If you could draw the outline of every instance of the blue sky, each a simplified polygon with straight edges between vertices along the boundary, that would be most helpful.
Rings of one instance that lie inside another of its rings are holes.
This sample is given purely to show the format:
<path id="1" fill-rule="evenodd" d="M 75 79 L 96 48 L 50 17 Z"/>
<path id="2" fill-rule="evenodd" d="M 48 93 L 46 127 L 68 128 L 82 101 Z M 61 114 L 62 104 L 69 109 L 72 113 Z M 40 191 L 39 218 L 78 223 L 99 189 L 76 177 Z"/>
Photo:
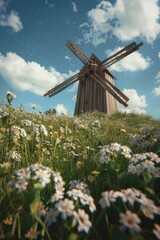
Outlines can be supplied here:
<path id="1" fill-rule="evenodd" d="M 32 111 L 32 105 L 36 106 L 37 111 L 45 111 L 51 108 L 56 108 L 59 113 L 63 112 L 72 115 L 74 110 L 77 88 L 77 84 L 73 85 L 62 92 L 51 98 L 43 97 L 44 93 L 80 70 L 83 65 L 80 61 L 65 45 L 68 39 L 75 43 L 88 57 L 93 52 L 102 60 L 114 52 L 134 41 L 138 43 L 143 42 L 143 46 L 137 51 L 116 64 L 112 65 L 109 69 L 117 79 L 115 85 L 130 98 L 128 108 L 124 108 L 120 105 L 118 106 L 121 111 L 144 113 L 151 115 L 155 118 L 160 118 L 160 0 L 111 0 L 105 1 L 93 0 L 10 0 L 0 0 L 0 100 L 4 99 L 7 91 L 12 91 L 17 97 L 14 101 L 14 106 L 17 107 L 22 103 L 27 111 Z"/>

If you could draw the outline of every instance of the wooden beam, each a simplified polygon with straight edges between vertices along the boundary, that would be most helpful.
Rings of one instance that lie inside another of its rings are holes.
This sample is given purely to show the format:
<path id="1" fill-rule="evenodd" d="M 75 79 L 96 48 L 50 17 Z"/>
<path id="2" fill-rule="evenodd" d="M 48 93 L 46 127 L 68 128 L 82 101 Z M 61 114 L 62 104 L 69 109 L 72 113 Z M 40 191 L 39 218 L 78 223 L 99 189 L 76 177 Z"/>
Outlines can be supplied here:
<path id="1" fill-rule="evenodd" d="M 75 75 L 61 83 L 55 87 L 51 89 L 43 95 L 45 96 L 49 95 L 49 97 L 50 97 L 56 94 L 61 91 L 58 90 L 62 89 L 62 90 L 74 83 L 80 79 L 81 79 L 82 75 L 81 72 L 76 74 Z M 52 94 L 53 92 L 53 95 Z"/>
<path id="2" fill-rule="evenodd" d="M 107 84 L 103 81 L 105 80 L 100 79 L 102 78 L 100 77 L 96 74 L 91 74 L 94 79 L 106 90 L 113 96 L 114 96 L 117 101 L 118 101 L 126 107 L 128 106 L 125 100 L 115 91 L 111 88 L 110 87 L 109 85 L 105 85 Z"/>
<path id="3" fill-rule="evenodd" d="M 129 98 L 121 91 L 114 85 L 110 82 L 108 81 L 106 77 L 104 77 L 104 79 L 110 87 L 118 93 L 121 97 L 125 99 L 125 101 L 129 101 Z"/>
<path id="4" fill-rule="evenodd" d="M 81 50 L 74 44 L 70 41 L 68 40 L 66 44 L 67 47 L 81 60 L 84 64 L 90 60 L 83 52 L 82 50 Z"/>
<path id="5" fill-rule="evenodd" d="M 100 66 L 102 65 L 106 68 L 107 68 L 113 64 L 127 56 L 132 53 L 138 49 L 139 49 L 139 47 L 143 45 L 142 41 L 141 43 L 137 45 L 136 43 L 133 43 L 122 49 L 108 58 L 103 61 L 102 62 L 100 65 Z"/>
<path id="6" fill-rule="evenodd" d="M 49 94 L 49 97 L 52 97 L 58 93 L 62 91 L 74 83 L 80 80 L 79 78 L 75 79 L 74 81 L 70 82 L 69 83 L 58 88 L 56 90 Z"/>
<path id="7" fill-rule="evenodd" d="M 114 54 L 102 61 L 100 65 L 101 65 L 113 58 L 121 53 L 125 51 L 129 48 L 134 47 L 132 46 L 136 46 L 136 43 L 134 42 L 130 44 L 120 50 Z"/>

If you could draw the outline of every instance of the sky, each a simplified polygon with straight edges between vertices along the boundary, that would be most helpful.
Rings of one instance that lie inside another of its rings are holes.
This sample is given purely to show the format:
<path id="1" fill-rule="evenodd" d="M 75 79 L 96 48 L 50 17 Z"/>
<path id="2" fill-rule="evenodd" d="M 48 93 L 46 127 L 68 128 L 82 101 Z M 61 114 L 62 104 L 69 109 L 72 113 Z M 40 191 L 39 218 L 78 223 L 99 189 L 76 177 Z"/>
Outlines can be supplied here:
<path id="1" fill-rule="evenodd" d="M 115 85 L 129 97 L 128 107 L 124 108 L 122 105 L 118 104 L 119 111 L 133 112 L 151 115 L 154 119 L 160 119 L 160 0 L 79 0 L 0 0 L 0 102 L 5 98 L 7 91 L 11 91 L 17 96 L 13 103 L 16 108 L 22 103 L 26 111 L 37 111 L 43 112 L 49 109 L 55 108 L 58 114 L 64 113 L 65 114 L 73 115 L 78 85 L 77 82 L 52 98 L 44 97 L 44 93 L 78 72 L 83 67 L 83 63 L 67 48 L 66 43 L 68 39 L 78 46 L 89 58 L 93 52 L 99 58 L 103 60 L 121 48 L 135 41 L 137 43 L 143 42 L 143 46 L 137 51 L 111 66 L 109 69 L 116 78 Z"/>

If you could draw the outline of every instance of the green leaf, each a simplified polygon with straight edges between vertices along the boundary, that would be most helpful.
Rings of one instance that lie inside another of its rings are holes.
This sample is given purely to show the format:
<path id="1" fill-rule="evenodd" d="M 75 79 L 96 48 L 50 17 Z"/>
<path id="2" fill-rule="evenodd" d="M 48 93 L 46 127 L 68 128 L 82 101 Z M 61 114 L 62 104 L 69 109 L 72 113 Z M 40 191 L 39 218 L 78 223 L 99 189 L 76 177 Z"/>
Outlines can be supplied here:
<path id="1" fill-rule="evenodd" d="M 74 233 L 71 233 L 68 238 L 68 240 L 77 240 L 78 238 L 78 234 Z"/>
<path id="2" fill-rule="evenodd" d="M 34 197 L 33 200 L 30 205 L 31 214 L 35 214 L 37 212 L 35 206 L 37 204 L 41 201 L 41 197 L 40 194 L 41 190 L 40 189 L 36 189 L 34 193 Z"/>
<path id="3" fill-rule="evenodd" d="M 146 190 L 146 191 L 152 195 L 154 195 L 155 194 L 153 190 L 152 189 L 147 187 Z"/>

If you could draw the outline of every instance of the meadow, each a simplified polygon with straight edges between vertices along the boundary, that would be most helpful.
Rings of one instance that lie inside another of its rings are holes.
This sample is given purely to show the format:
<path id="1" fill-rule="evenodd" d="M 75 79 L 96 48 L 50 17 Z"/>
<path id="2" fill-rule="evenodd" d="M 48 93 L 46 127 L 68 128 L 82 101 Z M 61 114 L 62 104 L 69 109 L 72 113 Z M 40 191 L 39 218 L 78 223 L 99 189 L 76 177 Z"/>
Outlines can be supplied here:
<path id="1" fill-rule="evenodd" d="M 78 117 L 60 116 L 50 114 L 26 112 L 21 105 L 17 110 L 12 105 L 15 96 L 8 92 L 7 96 L 0 109 L 0 239 L 11 239 L 16 240 L 21 239 L 62 240 L 147 240 L 160 239 L 160 120 L 155 120 L 147 115 L 142 115 L 118 113 L 108 116 L 102 113 L 96 112 L 84 114 Z"/>

